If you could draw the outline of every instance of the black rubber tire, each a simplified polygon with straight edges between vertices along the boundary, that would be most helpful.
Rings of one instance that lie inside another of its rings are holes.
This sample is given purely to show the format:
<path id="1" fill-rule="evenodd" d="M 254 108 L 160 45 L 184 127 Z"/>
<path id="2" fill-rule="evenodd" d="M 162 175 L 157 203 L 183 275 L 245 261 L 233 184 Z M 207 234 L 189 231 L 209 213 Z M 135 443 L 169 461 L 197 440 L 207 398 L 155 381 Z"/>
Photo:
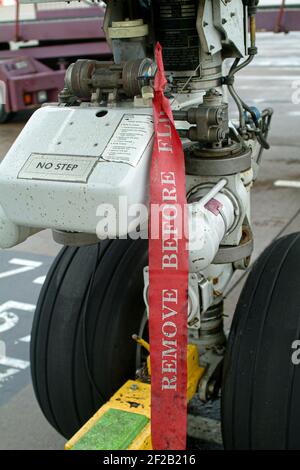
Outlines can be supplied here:
<path id="1" fill-rule="evenodd" d="M 292 363 L 292 343 L 300 338 L 300 233 L 294 233 L 273 242 L 263 253 L 254 265 L 244 287 L 236 309 L 230 334 L 224 365 L 222 395 L 222 430 L 225 449 L 251 449 L 300 449 L 300 367 Z"/>
<path id="2" fill-rule="evenodd" d="M 77 248 L 65 247 L 56 258 L 49 272 L 39 298 L 33 324 L 31 340 L 31 368 L 33 385 L 38 402 L 46 418 L 58 432 L 67 438 L 73 435 L 102 404 L 129 378 L 134 378 L 136 367 L 136 345 L 131 337 L 133 333 L 138 333 L 145 308 L 143 300 L 143 268 L 148 263 L 147 240 L 115 240 L 104 242 L 96 246 Z"/>

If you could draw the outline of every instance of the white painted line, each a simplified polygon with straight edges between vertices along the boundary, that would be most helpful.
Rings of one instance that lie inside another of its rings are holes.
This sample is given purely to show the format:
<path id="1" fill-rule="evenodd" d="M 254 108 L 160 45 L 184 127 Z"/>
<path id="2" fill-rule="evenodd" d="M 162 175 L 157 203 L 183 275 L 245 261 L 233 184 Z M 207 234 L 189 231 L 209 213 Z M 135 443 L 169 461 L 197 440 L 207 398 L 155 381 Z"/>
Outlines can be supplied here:
<path id="1" fill-rule="evenodd" d="M 287 113 L 289 116 L 300 116 L 300 111 L 291 111 Z"/>
<path id="2" fill-rule="evenodd" d="M 254 92 L 255 88 L 253 86 L 249 85 L 239 85 L 239 87 L 237 88 L 244 90 L 253 90 Z M 283 88 L 282 86 L 278 85 L 270 85 L 269 87 L 268 85 L 268 90 L 282 90 Z"/>
<path id="3" fill-rule="evenodd" d="M 262 84 L 264 80 L 277 81 L 287 80 L 292 82 L 296 80 L 299 80 L 300 78 L 299 76 L 285 75 L 280 76 L 268 75 L 247 75 L 243 74 L 245 75 L 239 75 L 237 76 L 237 80 L 253 80 L 260 81 Z"/>
<path id="4" fill-rule="evenodd" d="M 15 258 L 12 258 L 9 262 L 9 263 L 21 265 L 28 266 L 29 268 L 29 266 L 33 268 L 39 267 L 44 263 L 40 262 L 26 259 Z"/>
<path id="5" fill-rule="evenodd" d="M 7 357 L 0 357 L 0 365 L 2 366 L 6 366 L 24 370 L 25 369 L 28 367 L 29 367 L 29 361 L 26 361 L 19 359 Z"/>
<path id="6" fill-rule="evenodd" d="M 15 301 L 10 300 L 0 305 L 0 313 L 4 311 L 15 309 L 16 310 L 20 310 L 25 311 L 34 312 L 36 305 Z"/>
<path id="7" fill-rule="evenodd" d="M 299 57 L 288 57 L 287 60 L 283 60 L 279 59 L 279 60 L 275 58 L 271 60 L 256 60 L 255 64 L 254 62 L 252 66 L 253 67 L 266 67 L 274 69 L 279 69 L 282 71 L 293 70 L 297 67 L 300 66 L 300 62 Z"/>
<path id="8" fill-rule="evenodd" d="M 28 336 L 25 336 L 19 339 L 19 341 L 27 343 L 29 343 L 31 339 L 31 335 L 26 335 Z"/>
<path id="9" fill-rule="evenodd" d="M 8 263 L 13 264 L 21 266 L 22 267 L 10 270 L 0 273 L 0 279 L 3 278 L 22 273 L 35 269 L 41 266 L 42 266 L 43 263 L 26 259 L 12 258 Z"/>
<path id="10" fill-rule="evenodd" d="M 41 276 L 37 278 L 33 281 L 33 283 L 41 285 L 43 285 L 45 281 L 46 277 L 47 276 Z"/>
<path id="11" fill-rule="evenodd" d="M 278 180 L 274 182 L 274 186 L 278 187 L 282 187 L 299 188 L 300 190 L 300 181 L 296 181 L 282 180 Z"/>
<path id="12" fill-rule="evenodd" d="M 266 102 L 266 99 L 262 98 L 256 98 L 252 100 L 253 102 L 257 103 L 261 103 Z"/>
<path id="13" fill-rule="evenodd" d="M 16 374 L 20 372 L 20 370 L 19 369 L 9 368 L 3 373 L 4 372 L 0 372 L 0 389 L 2 386 L 1 384 L 7 381 L 11 376 Z"/>

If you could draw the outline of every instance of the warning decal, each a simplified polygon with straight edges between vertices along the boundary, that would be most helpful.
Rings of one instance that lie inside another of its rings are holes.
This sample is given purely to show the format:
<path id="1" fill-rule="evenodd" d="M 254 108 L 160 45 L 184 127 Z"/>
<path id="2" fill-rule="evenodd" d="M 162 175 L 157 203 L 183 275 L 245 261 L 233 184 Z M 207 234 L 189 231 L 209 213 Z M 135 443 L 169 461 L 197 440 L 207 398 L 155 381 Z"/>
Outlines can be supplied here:
<path id="1" fill-rule="evenodd" d="M 153 138 L 154 132 L 153 118 L 151 115 L 137 114 L 125 114 L 122 118 L 116 130 L 102 154 L 102 158 L 108 161 L 127 163 L 128 164 L 135 167 L 137 165 Z"/>
<path id="2" fill-rule="evenodd" d="M 82 182 L 86 183 L 98 160 L 97 157 L 55 155 L 32 153 L 18 174 L 18 179 L 32 179 L 73 182 Z"/>

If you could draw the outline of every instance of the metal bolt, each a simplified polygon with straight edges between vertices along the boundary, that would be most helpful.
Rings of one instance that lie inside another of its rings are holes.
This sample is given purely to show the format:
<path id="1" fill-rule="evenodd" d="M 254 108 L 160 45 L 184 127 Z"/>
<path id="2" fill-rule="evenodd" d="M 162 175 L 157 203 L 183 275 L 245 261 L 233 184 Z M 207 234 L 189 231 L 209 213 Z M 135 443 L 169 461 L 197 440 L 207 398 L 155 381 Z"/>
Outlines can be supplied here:
<path id="1" fill-rule="evenodd" d="M 132 384 L 130 388 L 133 392 L 134 391 L 138 390 L 138 385 L 136 384 Z"/>
<path id="2" fill-rule="evenodd" d="M 143 99 L 145 100 L 149 100 L 154 98 L 154 91 L 152 87 L 150 86 L 143 86 L 141 91 Z"/>

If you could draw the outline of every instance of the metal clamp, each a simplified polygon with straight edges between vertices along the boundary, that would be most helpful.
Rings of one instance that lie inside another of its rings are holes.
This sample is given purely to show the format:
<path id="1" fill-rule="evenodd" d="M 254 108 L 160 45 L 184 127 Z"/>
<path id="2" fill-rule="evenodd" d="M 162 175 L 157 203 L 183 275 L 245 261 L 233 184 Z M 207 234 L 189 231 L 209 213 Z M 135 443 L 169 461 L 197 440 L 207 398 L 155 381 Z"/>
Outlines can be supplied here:
<path id="1" fill-rule="evenodd" d="M 75 232 L 69 232 L 57 230 L 52 230 L 53 239 L 56 243 L 67 246 L 73 246 L 77 247 L 93 245 L 100 243 L 100 241 L 96 234 L 81 233 Z"/>

